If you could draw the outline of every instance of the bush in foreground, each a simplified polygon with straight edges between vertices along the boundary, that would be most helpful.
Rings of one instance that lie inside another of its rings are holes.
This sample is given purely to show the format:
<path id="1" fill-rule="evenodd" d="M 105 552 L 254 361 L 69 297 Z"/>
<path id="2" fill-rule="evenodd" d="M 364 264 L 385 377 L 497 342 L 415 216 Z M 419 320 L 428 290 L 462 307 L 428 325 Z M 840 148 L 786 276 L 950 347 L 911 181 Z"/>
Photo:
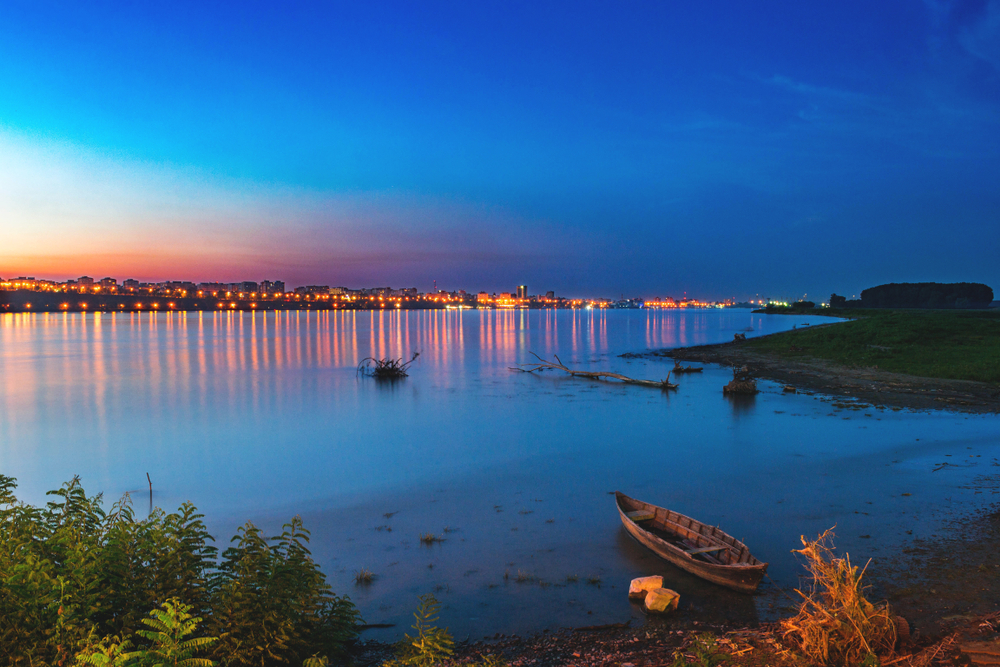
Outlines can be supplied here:
<path id="1" fill-rule="evenodd" d="M 50 495 L 55 498 L 44 507 L 29 506 L 15 499 L 15 479 L 0 475 L 0 663 L 38 667 L 70 665 L 75 659 L 103 654 L 107 665 L 118 665 L 125 655 L 154 649 L 157 641 L 149 635 L 150 619 L 160 618 L 159 613 L 188 615 L 184 621 L 204 659 L 226 667 L 277 664 L 300 665 L 313 656 L 340 656 L 347 642 L 355 638 L 359 614 L 348 598 L 335 596 L 307 550 L 308 534 L 297 516 L 278 537 L 267 538 L 251 523 L 244 525 L 217 562 L 218 552 L 195 507 L 188 502 L 169 515 L 157 508 L 146 519 L 137 519 L 127 495 L 104 512 L 101 495 L 87 497 L 77 477 Z M 191 667 L 205 667 L 208 663 L 190 662 Z M 137 651 L 122 648 L 127 640 Z"/>

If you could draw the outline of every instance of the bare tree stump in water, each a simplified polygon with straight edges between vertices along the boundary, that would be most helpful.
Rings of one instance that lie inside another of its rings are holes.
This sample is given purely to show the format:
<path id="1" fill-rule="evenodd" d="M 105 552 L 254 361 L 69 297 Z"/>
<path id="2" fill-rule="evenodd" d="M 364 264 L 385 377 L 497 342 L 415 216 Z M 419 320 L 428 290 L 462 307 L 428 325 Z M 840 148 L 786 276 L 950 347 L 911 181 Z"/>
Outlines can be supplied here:
<path id="1" fill-rule="evenodd" d="M 662 381 L 635 379 L 616 373 L 600 371 L 584 371 L 571 369 L 565 366 L 558 357 L 554 354 L 555 362 L 549 362 L 532 352 L 528 353 L 537 358 L 540 363 L 528 364 L 522 364 L 517 367 L 513 367 L 509 370 L 531 373 L 542 370 L 549 369 L 561 370 L 573 376 L 585 377 L 596 380 L 615 379 L 627 384 L 634 384 L 664 389 L 676 389 L 678 385 L 669 382 L 670 373 L 667 374 L 667 378 Z"/>

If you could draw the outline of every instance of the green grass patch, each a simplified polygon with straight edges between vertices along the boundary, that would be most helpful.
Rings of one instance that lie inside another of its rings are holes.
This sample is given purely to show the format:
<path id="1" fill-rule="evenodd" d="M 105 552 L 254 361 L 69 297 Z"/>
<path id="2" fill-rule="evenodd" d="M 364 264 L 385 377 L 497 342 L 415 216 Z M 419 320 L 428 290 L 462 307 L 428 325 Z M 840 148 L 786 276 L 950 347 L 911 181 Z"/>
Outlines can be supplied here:
<path id="1" fill-rule="evenodd" d="M 823 309 L 808 313 L 853 318 L 849 322 L 818 328 L 805 328 L 748 341 L 747 346 L 754 350 L 789 358 L 813 357 L 852 367 L 876 367 L 881 370 L 931 378 L 956 379 L 1000 383 L 1000 310 L 845 310 Z"/>

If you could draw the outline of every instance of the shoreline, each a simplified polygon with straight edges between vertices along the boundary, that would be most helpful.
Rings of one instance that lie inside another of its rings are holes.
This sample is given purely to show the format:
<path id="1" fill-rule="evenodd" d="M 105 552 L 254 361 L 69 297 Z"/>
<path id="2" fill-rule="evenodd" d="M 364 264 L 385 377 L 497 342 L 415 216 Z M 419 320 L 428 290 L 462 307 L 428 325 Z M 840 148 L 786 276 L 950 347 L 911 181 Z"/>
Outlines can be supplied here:
<path id="1" fill-rule="evenodd" d="M 726 343 L 649 351 L 641 353 L 625 353 L 621 357 L 637 359 L 673 359 L 679 361 L 710 363 L 725 366 L 747 366 L 756 377 L 773 381 L 802 390 L 844 397 L 892 408 L 920 410 L 946 410 L 977 414 L 1000 414 L 1000 387 L 984 382 L 929 378 L 885 371 L 874 368 L 851 367 L 812 357 L 791 358 L 751 348 L 748 343 L 778 336 L 795 336 L 795 330 Z M 836 322 L 809 327 L 814 330 L 840 324 Z"/>
<path id="2" fill-rule="evenodd" d="M 1000 580 L 994 574 L 1000 570 L 1000 558 L 992 547 L 1000 535 L 1000 505 L 993 503 L 970 515 L 957 517 L 941 537 L 921 540 L 892 558 L 874 557 L 864 583 L 870 588 L 866 597 L 872 601 L 887 599 L 892 610 L 906 620 L 894 657 L 888 664 L 916 666 L 980 664 L 983 649 L 1000 657 Z M 697 642 L 708 633 L 714 639 L 713 655 L 726 657 L 726 664 L 742 667 L 804 666 L 813 664 L 800 658 L 793 642 L 784 640 L 780 622 L 772 621 L 750 624 L 682 620 L 676 613 L 590 627 L 569 627 L 523 635 L 513 634 L 456 642 L 454 654 L 446 665 L 480 664 L 490 655 L 513 667 L 543 667 L 597 665 L 648 667 L 674 664 L 675 655 L 684 654 L 689 664 L 695 664 Z M 393 657 L 396 645 L 382 641 L 359 639 L 352 654 L 356 664 L 379 665 Z"/>

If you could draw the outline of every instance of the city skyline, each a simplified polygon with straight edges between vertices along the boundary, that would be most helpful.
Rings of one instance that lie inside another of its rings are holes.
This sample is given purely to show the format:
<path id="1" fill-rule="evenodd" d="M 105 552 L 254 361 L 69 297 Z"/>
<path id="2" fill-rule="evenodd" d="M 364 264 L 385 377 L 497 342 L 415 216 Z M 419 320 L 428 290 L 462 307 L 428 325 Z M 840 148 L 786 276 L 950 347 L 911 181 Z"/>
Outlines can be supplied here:
<path id="1" fill-rule="evenodd" d="M 493 291 L 521 281 L 568 293 L 698 294 L 717 299 L 743 294 L 856 293 L 868 286 L 896 281 L 999 282 L 1000 206 L 995 187 L 1000 163 L 1000 2 L 919 2 L 719 6 L 436 4 L 301 5 L 278 12 L 263 4 L 68 7 L 45 3 L 9 2 L 0 38 L 0 275 L 79 275 L 99 269 L 136 278 L 241 279 L 251 269 L 299 284 L 473 284 Z"/>

